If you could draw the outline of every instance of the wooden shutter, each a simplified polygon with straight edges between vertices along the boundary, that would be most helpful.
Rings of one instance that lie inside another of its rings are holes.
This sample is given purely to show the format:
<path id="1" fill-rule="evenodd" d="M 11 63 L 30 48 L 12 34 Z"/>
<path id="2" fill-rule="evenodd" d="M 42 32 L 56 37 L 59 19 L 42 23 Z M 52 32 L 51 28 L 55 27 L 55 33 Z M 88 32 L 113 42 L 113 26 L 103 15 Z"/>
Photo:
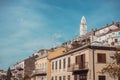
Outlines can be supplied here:
<path id="1" fill-rule="evenodd" d="M 82 55 L 83 59 L 82 57 L 82 63 L 81 61 L 82 65 L 82 68 L 85 68 L 85 54 Z"/>

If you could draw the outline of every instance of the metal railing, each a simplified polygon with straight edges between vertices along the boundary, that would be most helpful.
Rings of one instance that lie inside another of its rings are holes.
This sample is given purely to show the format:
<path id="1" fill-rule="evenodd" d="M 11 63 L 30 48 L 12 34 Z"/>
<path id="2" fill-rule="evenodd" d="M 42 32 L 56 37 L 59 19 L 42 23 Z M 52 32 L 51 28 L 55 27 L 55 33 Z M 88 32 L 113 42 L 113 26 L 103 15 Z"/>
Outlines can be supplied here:
<path id="1" fill-rule="evenodd" d="M 46 69 L 35 69 L 33 72 L 33 74 L 46 74 L 47 73 Z"/>
<path id="2" fill-rule="evenodd" d="M 88 62 L 82 62 L 84 63 L 75 64 L 71 64 L 70 67 L 68 67 L 67 71 L 70 72 L 82 70 L 87 70 L 88 68 Z"/>

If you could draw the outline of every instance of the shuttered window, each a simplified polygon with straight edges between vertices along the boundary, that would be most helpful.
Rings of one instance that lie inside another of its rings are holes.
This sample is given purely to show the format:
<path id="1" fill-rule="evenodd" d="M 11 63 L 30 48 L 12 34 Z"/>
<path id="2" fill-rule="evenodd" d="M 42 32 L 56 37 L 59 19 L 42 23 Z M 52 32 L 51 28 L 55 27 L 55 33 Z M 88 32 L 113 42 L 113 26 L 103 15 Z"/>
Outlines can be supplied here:
<path id="1" fill-rule="evenodd" d="M 76 56 L 76 64 L 79 65 L 79 68 L 85 68 L 85 54 L 80 55 Z"/>
<path id="2" fill-rule="evenodd" d="M 56 70 L 57 68 L 57 60 L 56 62 Z"/>
<path id="3" fill-rule="evenodd" d="M 61 69 L 61 60 L 59 60 L 59 69 Z"/>
<path id="4" fill-rule="evenodd" d="M 57 76 L 55 76 L 55 80 L 57 80 Z"/>
<path id="5" fill-rule="evenodd" d="M 62 76 L 59 76 L 59 80 L 62 80 L 61 77 Z"/>
<path id="6" fill-rule="evenodd" d="M 54 80 L 52 76 L 51 80 Z"/>
<path id="7" fill-rule="evenodd" d="M 70 75 L 68 75 L 68 80 L 70 80 Z"/>
<path id="8" fill-rule="evenodd" d="M 106 77 L 104 76 L 100 76 L 98 77 L 99 79 L 97 80 L 106 80 Z"/>
<path id="9" fill-rule="evenodd" d="M 106 54 L 102 54 L 98 53 L 97 55 L 97 59 L 98 63 L 106 63 Z"/>
<path id="10" fill-rule="evenodd" d="M 65 67 L 66 61 L 67 60 L 63 59 L 63 70 Z"/>
<path id="11" fill-rule="evenodd" d="M 52 70 L 54 70 L 54 62 L 52 62 Z"/>
<path id="12" fill-rule="evenodd" d="M 70 63 L 71 63 L 70 57 L 68 57 L 68 67 L 70 67 Z"/>
<path id="13" fill-rule="evenodd" d="M 65 76 L 63 76 L 63 80 L 65 80 Z"/>

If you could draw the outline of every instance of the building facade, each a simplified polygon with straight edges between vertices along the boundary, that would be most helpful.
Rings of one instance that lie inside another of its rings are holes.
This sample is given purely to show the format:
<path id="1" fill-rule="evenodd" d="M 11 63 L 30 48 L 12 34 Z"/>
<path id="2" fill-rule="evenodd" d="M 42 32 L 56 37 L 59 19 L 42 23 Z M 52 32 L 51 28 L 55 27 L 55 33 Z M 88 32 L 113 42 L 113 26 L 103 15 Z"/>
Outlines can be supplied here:
<path id="1" fill-rule="evenodd" d="M 13 79 L 21 80 L 25 79 L 23 80 L 30 80 L 30 75 L 31 77 L 32 72 L 35 68 L 34 62 L 35 64 L 35 59 L 37 56 L 36 55 L 32 55 L 32 56 L 26 59 L 16 63 L 13 67 L 12 70 L 12 75 L 14 76 Z"/>
<path id="2" fill-rule="evenodd" d="M 35 60 L 38 56 L 34 54 L 33 55 L 26 59 L 24 61 L 25 66 L 24 67 L 24 79 L 26 80 L 30 80 L 31 78 L 32 73 L 35 68 L 35 61 L 37 60 Z"/>
<path id="3" fill-rule="evenodd" d="M 24 78 L 24 68 L 25 64 L 24 66 L 24 61 L 25 60 L 21 61 L 15 64 L 13 67 L 12 75 L 14 76 L 14 79 L 20 80 Z"/>
<path id="4" fill-rule="evenodd" d="M 47 50 L 42 50 L 38 51 L 37 55 L 39 56 L 36 58 L 35 65 L 35 69 L 33 70 L 32 77 L 31 79 L 34 80 L 47 80 L 47 68 L 48 62 L 47 57 L 48 53 L 47 55 Z"/>
<path id="5" fill-rule="evenodd" d="M 72 53 L 70 53 L 72 56 L 72 60 L 70 68 L 69 66 L 69 71 L 72 72 L 73 76 L 74 76 L 74 80 L 112 80 L 114 79 L 109 76 L 110 75 L 103 74 L 102 75 L 101 70 L 108 64 L 113 60 L 110 58 L 112 54 L 113 55 L 116 51 L 117 49 L 115 47 L 111 47 L 97 46 L 85 45 L 87 46 L 81 47 L 83 48 L 79 48 L 75 50 L 74 49 Z"/>
<path id="6" fill-rule="evenodd" d="M 119 47 L 120 45 L 120 22 L 113 22 L 112 24 L 108 25 L 107 25 L 104 27 L 94 31 L 94 35 L 92 37 L 91 35 L 91 40 L 92 42 L 97 44 L 100 45 L 104 45 L 105 46 L 106 45 L 111 46 L 115 46 Z"/>
<path id="7" fill-rule="evenodd" d="M 6 72 L 4 70 L 0 70 L 0 80 L 4 80 L 8 77 L 6 77 Z"/>
<path id="8" fill-rule="evenodd" d="M 60 55 L 59 56 L 52 59 L 51 60 L 51 68 L 50 66 L 51 71 L 50 76 L 51 76 L 51 80 L 114 80 L 112 79 L 117 80 L 117 79 L 112 78 L 108 75 L 106 74 L 102 74 L 101 71 L 103 68 L 111 62 L 113 61 L 111 57 L 112 57 L 114 53 L 118 50 L 119 52 L 118 48 L 114 47 L 104 46 L 98 46 L 89 44 L 85 44 L 87 45 L 84 45 L 80 47 L 73 49 L 70 50 Z"/>
<path id="9" fill-rule="evenodd" d="M 53 48 L 48 51 L 48 80 L 51 80 L 55 78 L 56 79 L 55 75 L 60 77 L 61 76 L 62 79 L 62 74 L 61 73 L 64 73 L 65 74 L 65 71 L 64 71 L 65 69 L 62 69 L 62 65 L 63 63 L 62 63 L 62 59 L 61 62 L 58 63 L 57 61 L 56 62 L 54 62 L 55 57 L 57 59 L 57 57 L 61 55 L 64 54 L 65 51 L 66 51 L 66 48 L 64 46 L 60 46 L 61 47 Z M 59 69 L 60 67 L 58 67 L 58 64 L 61 63 L 61 69 Z M 56 64 L 56 67 L 55 67 Z M 60 72 L 59 72 L 60 71 Z M 59 73 L 60 73 L 60 74 Z M 58 78 L 58 77 L 57 78 Z M 59 79 L 60 79 L 60 78 Z"/>
<path id="10" fill-rule="evenodd" d="M 65 55 L 67 56 L 62 56 L 55 58 L 51 60 L 51 80 L 73 80 L 72 72 L 67 72 L 68 69 L 71 63 L 71 55 Z M 65 54 L 64 52 L 63 54 Z"/>

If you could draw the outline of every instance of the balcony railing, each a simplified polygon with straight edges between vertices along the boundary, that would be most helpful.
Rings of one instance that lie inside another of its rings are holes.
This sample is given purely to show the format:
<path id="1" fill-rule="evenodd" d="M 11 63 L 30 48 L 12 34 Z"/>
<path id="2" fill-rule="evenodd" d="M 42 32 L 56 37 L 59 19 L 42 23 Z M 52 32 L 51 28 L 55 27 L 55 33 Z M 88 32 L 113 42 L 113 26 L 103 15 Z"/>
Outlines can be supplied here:
<path id="1" fill-rule="evenodd" d="M 70 72 L 83 70 L 88 70 L 88 62 L 82 62 L 84 63 L 76 64 L 71 64 L 70 67 L 68 67 L 67 71 Z"/>
<path id="2" fill-rule="evenodd" d="M 44 75 L 47 73 L 46 70 L 47 69 L 36 69 L 33 71 L 33 75 L 41 75 L 39 74 Z"/>

